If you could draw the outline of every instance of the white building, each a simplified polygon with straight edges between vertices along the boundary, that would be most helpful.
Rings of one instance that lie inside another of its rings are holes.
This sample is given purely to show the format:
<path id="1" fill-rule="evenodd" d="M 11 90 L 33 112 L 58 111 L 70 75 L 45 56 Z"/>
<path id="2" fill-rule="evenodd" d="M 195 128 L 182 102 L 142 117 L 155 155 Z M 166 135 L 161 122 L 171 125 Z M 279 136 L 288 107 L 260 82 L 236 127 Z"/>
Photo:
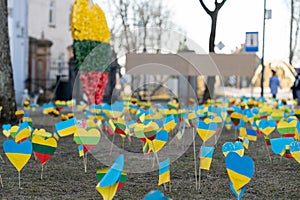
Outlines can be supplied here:
<path id="1" fill-rule="evenodd" d="M 11 50 L 11 57 L 14 74 L 15 91 L 17 103 L 21 103 L 24 90 L 29 77 L 32 79 L 40 78 L 49 80 L 55 83 L 56 76 L 60 74 L 68 76 L 68 63 L 70 56 L 69 52 L 67 48 L 72 44 L 72 39 L 70 29 L 70 17 L 73 0 L 8 0 L 8 7 L 9 15 L 8 19 Z M 41 73 L 40 77 L 36 77 L 36 75 L 29 74 L 28 72 L 36 69 L 30 69 L 28 62 L 30 57 L 29 46 L 30 45 L 29 38 L 39 40 L 43 37 L 45 40 L 53 42 L 52 43 L 49 62 L 50 70 L 47 69 L 47 75 L 44 77 Z"/>
<path id="2" fill-rule="evenodd" d="M 21 103 L 22 99 L 22 94 L 25 88 L 25 83 L 27 75 L 28 69 L 28 40 L 27 17 L 27 0 L 8 0 L 8 12 L 9 12 L 8 16 L 9 36 L 10 40 L 11 60 L 13 68 L 14 78 L 14 83 L 16 99 L 17 103 Z"/>
<path id="3" fill-rule="evenodd" d="M 53 44 L 51 47 L 51 68 L 49 76 L 46 78 L 55 79 L 59 72 L 58 65 L 59 67 L 59 62 L 63 61 L 63 68 L 61 72 L 64 75 L 68 75 L 68 67 L 67 63 L 69 59 L 69 54 L 67 48 L 68 46 L 72 45 L 72 39 L 70 29 L 70 21 L 72 4 L 75 0 L 28 0 L 28 35 L 33 38 L 40 39 L 43 34 L 45 39 L 50 40 Z"/>

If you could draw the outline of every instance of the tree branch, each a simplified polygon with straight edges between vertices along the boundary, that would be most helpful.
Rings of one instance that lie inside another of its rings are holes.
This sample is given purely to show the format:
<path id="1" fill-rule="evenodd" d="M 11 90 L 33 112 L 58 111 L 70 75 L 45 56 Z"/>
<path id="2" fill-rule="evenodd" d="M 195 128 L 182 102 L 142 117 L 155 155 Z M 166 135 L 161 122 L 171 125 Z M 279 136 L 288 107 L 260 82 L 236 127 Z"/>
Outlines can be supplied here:
<path id="1" fill-rule="evenodd" d="M 226 0 L 221 0 L 223 1 L 219 3 L 217 0 L 215 0 L 216 10 L 220 10 L 224 4 L 225 4 Z"/>
<path id="2" fill-rule="evenodd" d="M 211 16 L 213 12 L 209 10 L 203 1 L 204 0 L 199 0 L 200 3 L 203 8 L 207 14 Z"/>

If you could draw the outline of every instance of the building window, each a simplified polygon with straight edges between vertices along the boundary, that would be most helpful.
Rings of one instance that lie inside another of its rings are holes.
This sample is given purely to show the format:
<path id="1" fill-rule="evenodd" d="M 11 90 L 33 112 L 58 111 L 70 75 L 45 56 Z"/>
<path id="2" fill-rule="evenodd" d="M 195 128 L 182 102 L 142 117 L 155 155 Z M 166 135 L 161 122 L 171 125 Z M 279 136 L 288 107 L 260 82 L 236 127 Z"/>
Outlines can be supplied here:
<path id="1" fill-rule="evenodd" d="M 55 27 L 55 13 L 56 15 L 55 8 L 55 1 L 53 0 L 50 1 L 49 12 L 49 26 L 51 27 Z"/>

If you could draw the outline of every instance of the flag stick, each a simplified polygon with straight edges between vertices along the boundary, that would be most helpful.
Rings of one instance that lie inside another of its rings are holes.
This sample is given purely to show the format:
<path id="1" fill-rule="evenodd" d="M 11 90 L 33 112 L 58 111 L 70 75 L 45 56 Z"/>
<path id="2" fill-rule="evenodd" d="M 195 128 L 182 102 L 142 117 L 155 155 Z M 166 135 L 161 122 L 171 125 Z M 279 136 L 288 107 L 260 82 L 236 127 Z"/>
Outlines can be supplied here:
<path id="1" fill-rule="evenodd" d="M 271 163 L 272 161 L 269 150 L 268 146 L 265 141 L 266 148 L 268 153 L 268 156 Z"/>
<path id="2" fill-rule="evenodd" d="M 165 183 L 163 184 L 164 190 L 165 191 L 167 191 L 167 188 Z"/>
<path id="3" fill-rule="evenodd" d="M 111 155 L 113 147 L 115 136 L 115 132 L 113 135 L 112 143 L 111 144 L 110 155 Z"/>
<path id="4" fill-rule="evenodd" d="M 21 185 L 20 176 L 20 170 L 18 173 L 19 185 L 19 189 L 21 189 Z"/>
<path id="5" fill-rule="evenodd" d="M 201 179 L 201 169 L 199 164 L 199 177 L 198 188 L 200 191 Z M 201 161 L 200 160 L 200 162 L 201 162 Z"/>
<path id="6" fill-rule="evenodd" d="M 194 161 L 195 175 L 195 187 L 197 191 L 197 170 L 196 157 L 195 142 L 195 137 L 194 128 L 192 128 L 193 132 L 193 145 L 194 157 Z"/>
<path id="7" fill-rule="evenodd" d="M 86 152 L 83 158 L 84 159 L 84 163 L 85 173 L 87 172 L 87 152 Z"/>
<path id="8" fill-rule="evenodd" d="M 201 166 L 200 168 L 201 164 L 201 149 L 200 147 L 199 155 L 200 159 L 199 160 L 199 177 L 198 188 L 200 191 L 201 179 Z M 203 141 L 203 145 L 201 146 L 205 146 L 205 141 Z"/>
<path id="9" fill-rule="evenodd" d="M 1 187 L 3 188 L 3 181 L 1 175 L 0 176 Z"/>
<path id="10" fill-rule="evenodd" d="M 263 138 L 263 143 L 264 141 L 267 151 L 267 152 L 270 162 L 272 162 L 272 161 L 269 150 L 268 146 L 265 140 L 265 138 Z"/>
<path id="11" fill-rule="evenodd" d="M 153 140 L 152 141 L 152 142 L 154 153 L 158 166 L 159 166 L 159 160 L 155 146 Z"/>
<path id="12" fill-rule="evenodd" d="M 42 163 L 41 174 L 41 181 L 43 178 L 43 165 Z"/>
<path id="13" fill-rule="evenodd" d="M 2 162 L 2 163 L 6 163 L 5 162 L 2 156 L 0 154 L 0 158 Z"/>

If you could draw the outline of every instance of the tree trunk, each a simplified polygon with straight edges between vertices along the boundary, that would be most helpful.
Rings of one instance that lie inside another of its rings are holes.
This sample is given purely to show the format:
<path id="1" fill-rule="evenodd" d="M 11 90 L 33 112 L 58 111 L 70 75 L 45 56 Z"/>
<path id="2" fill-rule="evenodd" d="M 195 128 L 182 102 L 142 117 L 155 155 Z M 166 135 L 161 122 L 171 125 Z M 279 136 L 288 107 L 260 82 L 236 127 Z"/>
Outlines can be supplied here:
<path id="1" fill-rule="evenodd" d="M 294 0 L 291 0 L 291 14 L 290 18 L 291 16 L 290 23 L 290 36 L 289 51 L 289 64 L 293 65 L 292 64 L 294 55 L 293 46 L 293 31 L 294 15 Z"/>
<path id="2" fill-rule="evenodd" d="M 214 53 L 216 31 L 217 23 L 217 19 L 219 10 L 221 9 L 224 4 L 225 4 L 226 0 L 222 0 L 221 2 L 218 2 L 218 0 L 215 0 L 215 9 L 212 11 L 210 11 L 207 7 L 204 2 L 204 0 L 199 0 L 200 3 L 202 7 L 205 11 L 211 18 L 212 22 L 211 23 L 211 31 L 209 41 L 209 51 L 210 53 Z M 206 84 L 205 91 L 203 97 L 203 102 L 204 102 L 209 99 L 213 99 L 214 97 L 214 90 L 215 80 L 215 76 L 208 76 Z"/>
<path id="3" fill-rule="evenodd" d="M 3 108 L 1 113 L 0 124 L 7 123 L 11 123 L 15 118 L 16 104 L 15 99 L 15 95 L 13 78 L 13 74 L 11 62 L 10 57 L 10 51 L 8 31 L 8 17 L 7 0 L 0 0 L 0 57 L 0 104 Z M 24 67 L 23 65 L 19 67 Z"/>
<path id="4" fill-rule="evenodd" d="M 214 53 L 216 51 L 214 50 L 215 44 L 216 28 L 217 20 L 217 12 L 215 12 L 210 15 L 211 17 L 212 22 L 211 25 L 211 31 L 209 41 L 209 51 L 210 53 Z M 207 79 L 205 90 L 203 97 L 203 102 L 207 101 L 208 99 L 212 99 L 214 98 L 214 94 L 215 76 L 208 76 Z"/>

